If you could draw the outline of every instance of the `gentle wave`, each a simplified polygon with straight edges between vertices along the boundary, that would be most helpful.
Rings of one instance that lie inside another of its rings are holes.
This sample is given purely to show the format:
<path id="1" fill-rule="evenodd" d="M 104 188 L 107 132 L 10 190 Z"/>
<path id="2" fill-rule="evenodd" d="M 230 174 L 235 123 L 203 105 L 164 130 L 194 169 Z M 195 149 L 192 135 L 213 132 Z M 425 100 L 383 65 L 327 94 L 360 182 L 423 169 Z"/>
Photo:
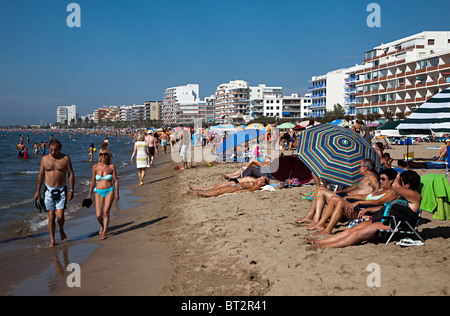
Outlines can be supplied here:
<path id="1" fill-rule="evenodd" d="M 31 203 L 33 202 L 33 199 L 24 199 L 26 200 L 12 202 L 8 204 L 4 205 L 0 205 L 0 210 L 6 209 L 10 209 L 10 208 L 19 206 Z"/>

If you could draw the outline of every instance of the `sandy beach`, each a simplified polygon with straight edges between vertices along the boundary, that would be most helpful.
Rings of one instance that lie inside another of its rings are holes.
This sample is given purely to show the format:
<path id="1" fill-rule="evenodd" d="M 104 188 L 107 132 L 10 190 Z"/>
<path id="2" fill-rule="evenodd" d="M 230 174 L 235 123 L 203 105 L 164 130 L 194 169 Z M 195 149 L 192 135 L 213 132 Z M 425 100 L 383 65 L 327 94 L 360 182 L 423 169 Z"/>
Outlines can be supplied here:
<path id="1" fill-rule="evenodd" d="M 178 164 L 171 161 L 169 154 L 158 158 L 156 167 L 149 170 L 144 186 L 132 185 L 133 195 L 142 197 L 136 207 L 127 210 L 111 223 L 111 232 L 108 239 L 101 242 L 94 236 L 87 242 L 102 245 L 82 266 L 82 288 L 69 288 L 62 286 L 57 295 L 157 295 L 172 296 L 211 295 L 250 296 L 259 295 L 276 296 L 333 295 L 448 295 L 450 280 L 449 248 L 450 221 L 440 221 L 432 218 L 432 214 L 424 212 L 420 232 L 425 241 L 424 246 L 402 248 L 392 242 L 384 248 L 384 241 L 366 243 L 342 249 L 314 249 L 304 241 L 311 234 L 303 227 L 298 226 L 293 222 L 307 214 L 311 202 L 301 199 L 299 194 L 312 192 L 316 186 L 310 185 L 294 188 L 232 194 L 213 198 L 202 198 L 188 193 L 188 185 L 200 187 L 224 181 L 222 173 L 236 171 L 240 164 L 232 163 L 216 163 L 212 165 L 194 163 L 190 169 L 175 171 L 173 167 Z M 438 147 L 442 143 L 417 143 L 409 147 L 416 157 L 428 158 L 436 155 L 440 150 L 427 147 Z M 380 266 L 381 287 L 368 287 L 367 280 L 371 272 L 367 267 L 374 263 Z M 406 147 L 396 145 L 386 151 L 395 159 L 402 158 Z M 445 170 L 417 170 L 419 174 L 432 173 L 445 174 Z M 346 229 L 345 222 L 335 232 Z"/>

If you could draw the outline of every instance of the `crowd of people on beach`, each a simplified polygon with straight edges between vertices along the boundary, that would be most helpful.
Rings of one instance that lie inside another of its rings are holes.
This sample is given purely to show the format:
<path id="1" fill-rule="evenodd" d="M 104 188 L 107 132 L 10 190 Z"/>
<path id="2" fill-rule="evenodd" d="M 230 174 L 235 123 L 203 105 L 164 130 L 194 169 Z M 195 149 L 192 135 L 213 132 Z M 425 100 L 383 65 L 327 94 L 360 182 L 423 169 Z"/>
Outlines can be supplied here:
<path id="1" fill-rule="evenodd" d="M 420 177 L 416 172 L 410 170 L 399 173 L 392 168 L 392 159 L 384 150 L 384 144 L 376 143 L 375 148 L 380 158 L 382 170 L 377 174 L 374 160 L 363 159 L 359 168 L 363 179 L 356 185 L 332 192 L 327 186 L 327 182 L 313 175 L 317 188 L 313 193 L 311 206 L 306 216 L 294 222 L 313 232 L 313 236 L 328 236 L 320 241 L 308 237 L 307 242 L 316 247 L 341 247 L 355 244 L 373 237 L 373 232 L 379 229 L 389 229 L 389 224 L 382 219 L 386 207 L 402 216 L 408 221 L 413 221 L 417 216 L 421 198 L 417 191 Z M 64 211 L 67 202 L 73 198 L 74 186 L 74 173 L 69 156 L 61 153 L 62 144 L 52 136 L 47 144 L 43 142 L 44 154 L 47 146 L 50 153 L 42 157 L 34 200 L 49 213 L 50 245 L 55 245 L 55 233 L 56 221 L 59 225 L 62 242 L 67 239 L 64 230 Z M 99 150 L 92 143 L 88 149 L 89 161 L 93 162 L 95 153 L 98 152 L 98 162 L 92 166 L 92 175 L 89 192 L 82 205 L 89 207 L 95 201 L 97 219 L 100 225 L 99 235 L 106 240 L 109 221 L 109 214 L 113 202 L 119 200 L 119 184 L 116 168 L 112 162 L 113 154 L 108 146 L 108 137 L 106 136 Z M 182 127 L 177 132 L 165 130 L 160 131 L 148 130 L 138 131 L 132 134 L 135 141 L 129 163 L 136 163 L 140 187 L 144 185 L 147 169 L 155 165 L 155 160 L 159 155 L 168 153 L 167 146 L 171 146 L 170 151 L 177 150 L 182 158 L 182 169 L 187 169 L 187 151 L 192 142 L 190 136 L 196 134 L 195 130 L 190 130 L 191 134 Z M 270 183 L 271 175 L 262 171 L 264 167 L 269 167 L 274 157 L 253 157 L 241 168 L 223 176 L 226 181 L 201 188 L 189 186 L 189 192 L 200 197 L 214 197 L 225 194 L 258 191 Z M 332 236 L 333 228 L 344 218 L 351 222 L 351 228 Z M 201 146 L 206 146 L 219 137 L 213 137 L 209 136 L 196 139 Z M 282 133 L 276 141 L 282 147 L 287 143 L 289 147 L 294 143 Z M 364 125 L 357 121 L 351 128 L 357 133 L 365 133 Z M 21 148 L 24 141 L 22 135 L 17 149 Z M 45 190 L 42 198 L 41 189 L 44 184 Z M 206 135 L 202 129 L 197 135 Z M 66 184 L 67 175 L 69 180 L 69 188 Z"/>
<path id="2" fill-rule="evenodd" d="M 318 188 L 312 193 L 313 198 L 309 211 L 305 217 L 294 222 L 305 228 L 315 236 L 326 236 L 327 238 L 320 240 L 307 238 L 306 242 L 317 248 L 332 247 L 344 247 L 356 244 L 373 238 L 376 231 L 391 229 L 390 224 L 385 217 L 388 213 L 400 219 L 409 222 L 413 227 L 417 219 L 422 196 L 418 191 L 420 180 L 418 173 L 412 170 L 402 170 L 398 171 L 392 168 L 393 160 L 388 153 L 384 153 L 385 145 L 378 141 L 374 147 L 380 158 L 380 172 L 376 171 L 376 162 L 368 158 L 361 160 L 360 171 L 363 178 L 357 185 L 346 187 L 338 191 L 329 189 L 327 182 L 313 174 L 313 179 Z M 253 158 L 242 168 L 232 173 L 223 175 L 227 181 L 200 188 L 189 186 L 189 193 L 202 197 L 214 197 L 225 194 L 257 191 L 270 182 L 270 174 L 261 173 L 261 167 L 270 165 L 270 159 L 264 162 Z M 286 132 L 281 134 L 279 144 L 282 149 L 290 150 L 295 142 L 295 136 Z M 370 145 L 372 141 L 370 134 L 363 122 L 357 120 L 351 129 L 367 139 Z M 349 228 L 333 236 L 333 230 L 339 222 L 344 219 L 350 222 Z"/>

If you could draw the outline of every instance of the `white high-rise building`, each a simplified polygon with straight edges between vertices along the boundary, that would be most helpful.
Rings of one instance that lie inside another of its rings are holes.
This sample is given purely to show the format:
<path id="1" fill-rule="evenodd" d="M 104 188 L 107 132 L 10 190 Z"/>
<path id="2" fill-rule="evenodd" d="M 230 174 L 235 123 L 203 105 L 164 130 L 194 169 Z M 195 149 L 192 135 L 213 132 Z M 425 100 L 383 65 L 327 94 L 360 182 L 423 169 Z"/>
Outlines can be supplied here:
<path id="1" fill-rule="evenodd" d="M 249 87 L 247 82 L 242 80 L 236 80 L 225 83 L 218 86 L 215 95 L 216 98 L 215 103 L 215 114 L 217 123 L 221 123 L 242 124 L 244 121 L 244 115 L 249 115 L 249 107 L 248 103 L 249 97 Z"/>
<path id="2" fill-rule="evenodd" d="M 184 86 L 179 86 L 166 89 L 165 96 L 162 105 L 161 113 L 161 117 L 165 125 L 173 125 L 179 123 L 179 118 L 180 104 L 191 103 L 199 102 L 199 84 L 188 84 Z"/>
<path id="3" fill-rule="evenodd" d="M 57 107 L 56 116 L 56 122 L 60 124 L 66 124 L 64 123 L 70 124 L 73 119 L 76 123 L 76 119 L 77 121 L 76 105 L 73 105 L 69 106 L 59 106 Z"/>
<path id="4" fill-rule="evenodd" d="M 344 107 L 345 99 L 345 78 L 347 77 L 348 69 L 344 68 L 329 72 L 327 74 L 319 76 L 313 76 L 311 81 L 312 85 L 309 89 L 312 101 L 310 107 L 312 117 L 323 116 L 327 110 L 332 112 L 334 105 L 339 104 Z"/>

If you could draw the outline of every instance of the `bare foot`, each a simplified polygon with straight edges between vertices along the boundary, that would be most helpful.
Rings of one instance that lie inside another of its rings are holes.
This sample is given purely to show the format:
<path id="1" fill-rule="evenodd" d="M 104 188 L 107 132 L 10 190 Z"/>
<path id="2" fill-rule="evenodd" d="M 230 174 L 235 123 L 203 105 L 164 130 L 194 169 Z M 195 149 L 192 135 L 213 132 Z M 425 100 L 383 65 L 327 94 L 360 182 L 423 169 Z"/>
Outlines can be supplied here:
<path id="1" fill-rule="evenodd" d="M 326 236 L 331 236 L 332 234 L 325 229 L 321 230 L 312 234 L 312 235 L 317 236 L 323 235 Z"/>
<path id="2" fill-rule="evenodd" d="M 106 235 L 102 235 L 101 240 L 106 240 L 107 238 L 107 236 Z"/>
<path id="3" fill-rule="evenodd" d="M 295 223 L 300 224 L 305 223 L 309 224 L 313 221 L 311 220 L 313 219 L 307 218 L 306 217 L 295 221 Z"/>
<path id="4" fill-rule="evenodd" d="M 61 240 L 64 244 L 67 240 L 67 236 L 64 231 L 60 229 L 60 234 Z"/>
<path id="5" fill-rule="evenodd" d="M 307 231 L 320 230 L 318 229 L 323 230 L 324 228 L 324 227 L 320 225 L 316 224 L 317 225 L 314 225 L 305 229 L 309 230 Z"/>

